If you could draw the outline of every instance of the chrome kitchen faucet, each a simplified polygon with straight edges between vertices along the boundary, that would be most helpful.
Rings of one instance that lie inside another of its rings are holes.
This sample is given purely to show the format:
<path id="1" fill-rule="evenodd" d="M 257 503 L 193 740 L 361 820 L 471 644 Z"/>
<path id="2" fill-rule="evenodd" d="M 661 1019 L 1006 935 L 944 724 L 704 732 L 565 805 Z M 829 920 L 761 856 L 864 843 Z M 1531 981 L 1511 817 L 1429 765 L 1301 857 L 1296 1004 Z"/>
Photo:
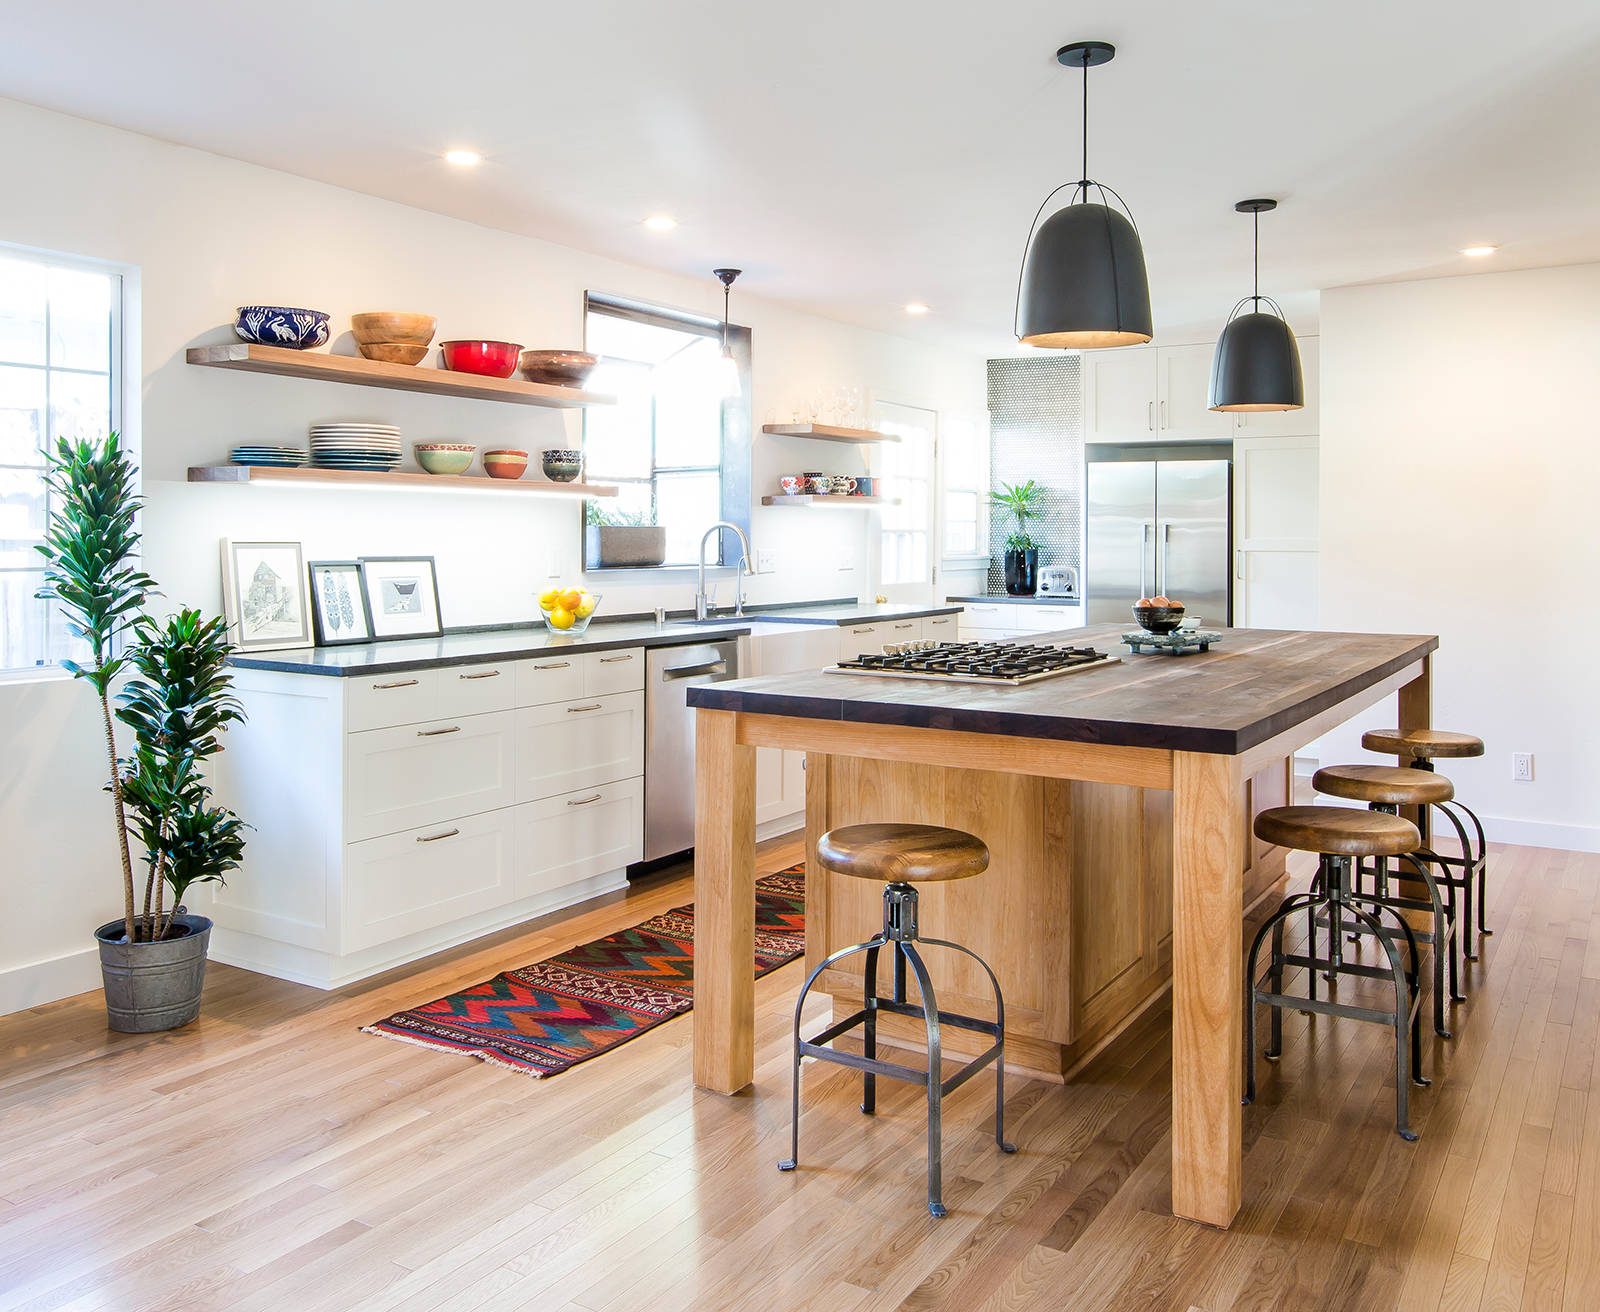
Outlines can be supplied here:
<path id="1" fill-rule="evenodd" d="M 707 618 L 709 606 L 705 575 L 705 545 L 709 539 L 723 529 L 731 529 L 738 538 L 743 552 L 738 566 L 739 574 L 735 577 L 753 576 L 750 544 L 744 532 L 738 525 L 724 521 L 719 521 L 708 528 L 703 536 L 699 547 L 697 592 L 695 602 L 695 614 L 697 621 Z M 743 596 L 742 583 L 736 583 L 735 616 L 742 616 Z"/>

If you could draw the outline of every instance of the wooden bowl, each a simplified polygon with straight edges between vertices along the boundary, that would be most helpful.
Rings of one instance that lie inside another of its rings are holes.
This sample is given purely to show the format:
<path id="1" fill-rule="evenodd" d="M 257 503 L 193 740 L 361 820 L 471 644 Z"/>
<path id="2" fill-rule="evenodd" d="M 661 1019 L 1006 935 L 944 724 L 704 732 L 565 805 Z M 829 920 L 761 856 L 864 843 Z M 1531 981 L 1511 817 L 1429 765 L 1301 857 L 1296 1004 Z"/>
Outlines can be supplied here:
<path id="1" fill-rule="evenodd" d="M 429 347 L 425 344 L 397 343 L 381 342 L 383 343 L 359 343 L 358 348 L 363 357 L 373 360 L 410 366 L 418 364 L 427 354 Z"/>
<path id="2" fill-rule="evenodd" d="M 431 342 L 436 329 L 436 317 L 426 314 L 402 312 L 369 312 L 351 315 L 352 332 L 358 344 L 403 344 L 427 346 Z"/>
<path id="3" fill-rule="evenodd" d="M 521 353 L 520 368 L 523 375 L 529 381 L 567 387 L 581 387 L 599 362 L 599 357 L 588 352 L 565 350 L 528 350 Z"/>

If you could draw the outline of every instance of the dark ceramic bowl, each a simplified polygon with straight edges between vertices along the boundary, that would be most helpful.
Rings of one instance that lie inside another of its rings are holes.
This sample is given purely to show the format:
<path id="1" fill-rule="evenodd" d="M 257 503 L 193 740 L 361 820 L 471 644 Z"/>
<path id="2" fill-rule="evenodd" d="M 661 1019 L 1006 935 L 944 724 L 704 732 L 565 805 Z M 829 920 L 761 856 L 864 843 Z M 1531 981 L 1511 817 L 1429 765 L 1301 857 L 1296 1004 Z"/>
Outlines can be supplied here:
<path id="1" fill-rule="evenodd" d="M 1159 635 L 1169 634 L 1177 629 L 1183 620 L 1186 608 L 1181 605 L 1161 607 L 1148 607 L 1134 606 L 1132 610 L 1137 623 L 1148 632 Z"/>
<path id="2" fill-rule="evenodd" d="M 238 337 L 245 342 L 294 349 L 309 349 L 322 346 L 329 340 L 329 313 L 292 307 L 253 305 L 237 307 L 235 330 Z"/>
<path id="3" fill-rule="evenodd" d="M 520 366 L 523 376 L 530 381 L 558 386 L 581 387 L 599 362 L 599 356 L 585 352 L 564 350 L 528 350 L 521 353 Z"/>
<path id="4" fill-rule="evenodd" d="M 545 475 L 553 481 L 562 482 L 572 482 L 578 478 L 582 469 L 582 452 L 577 450 L 566 450 L 552 449 L 541 452 L 541 466 Z"/>

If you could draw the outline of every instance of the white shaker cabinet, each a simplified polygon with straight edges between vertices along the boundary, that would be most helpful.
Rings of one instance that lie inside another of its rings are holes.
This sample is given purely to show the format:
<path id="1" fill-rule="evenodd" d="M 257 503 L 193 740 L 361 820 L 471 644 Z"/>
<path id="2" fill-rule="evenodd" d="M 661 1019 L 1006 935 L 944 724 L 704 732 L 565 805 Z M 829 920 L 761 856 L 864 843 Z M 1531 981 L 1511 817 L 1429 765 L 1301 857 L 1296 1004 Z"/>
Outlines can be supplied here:
<path id="1" fill-rule="evenodd" d="M 1157 380 L 1155 351 L 1147 347 L 1127 347 L 1084 352 L 1082 356 L 1085 440 L 1089 442 L 1153 441 L 1157 439 Z"/>
<path id="2" fill-rule="evenodd" d="M 1157 348 L 1155 353 L 1158 373 L 1157 438 L 1170 441 L 1227 440 L 1232 434 L 1232 415 L 1209 409 L 1210 378 L 1214 354 L 1214 343 Z"/>

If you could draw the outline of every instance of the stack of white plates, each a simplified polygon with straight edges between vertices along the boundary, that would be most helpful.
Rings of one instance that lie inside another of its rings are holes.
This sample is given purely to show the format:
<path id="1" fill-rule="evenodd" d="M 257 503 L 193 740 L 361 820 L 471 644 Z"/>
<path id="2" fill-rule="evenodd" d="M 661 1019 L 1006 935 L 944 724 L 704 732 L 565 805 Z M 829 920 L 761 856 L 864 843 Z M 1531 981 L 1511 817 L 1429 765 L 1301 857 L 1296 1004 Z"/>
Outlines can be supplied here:
<path id="1" fill-rule="evenodd" d="M 266 444 L 240 445 L 232 450 L 230 458 L 235 464 L 257 466 L 295 467 L 305 465 L 309 458 L 307 450 L 302 447 Z"/>
<path id="2" fill-rule="evenodd" d="M 313 425 L 310 429 L 310 450 L 313 463 L 318 467 L 343 469 L 384 471 L 393 469 L 400 463 L 402 456 L 399 428 L 387 425 L 356 423 Z"/>

